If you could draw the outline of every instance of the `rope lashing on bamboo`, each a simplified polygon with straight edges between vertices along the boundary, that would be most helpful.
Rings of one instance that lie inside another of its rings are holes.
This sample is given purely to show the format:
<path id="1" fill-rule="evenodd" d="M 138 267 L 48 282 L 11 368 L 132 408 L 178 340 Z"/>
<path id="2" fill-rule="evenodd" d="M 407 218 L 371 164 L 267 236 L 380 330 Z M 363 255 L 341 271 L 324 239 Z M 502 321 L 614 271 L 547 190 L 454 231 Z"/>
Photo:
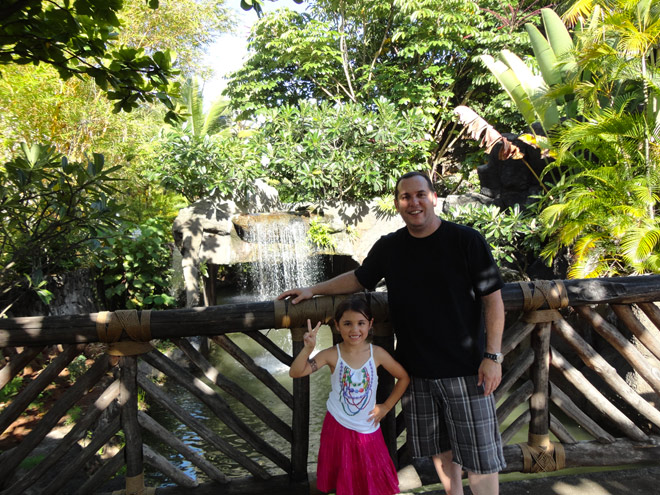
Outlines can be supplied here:
<path id="1" fill-rule="evenodd" d="M 98 313 L 96 321 L 96 325 L 99 341 L 108 344 L 107 354 L 118 356 L 132 356 L 147 353 L 153 349 L 152 345 L 148 342 L 152 339 L 150 327 L 150 310 L 145 310 L 141 312 L 141 318 L 136 310 L 119 310 L 114 312 L 103 311 Z M 132 340 L 124 341 L 119 341 L 125 333 Z"/>
<path id="2" fill-rule="evenodd" d="M 535 281 L 530 289 L 529 282 L 519 282 L 523 295 L 523 320 L 529 323 L 549 323 L 563 319 L 559 309 L 567 307 L 569 303 L 568 294 L 562 281 Z M 523 455 L 523 473 L 534 473 L 556 471 L 565 468 L 565 452 L 561 443 L 551 443 L 548 433 L 543 435 L 530 433 L 528 437 L 528 442 L 519 444 Z M 546 305 L 548 309 L 538 309 Z"/>
<path id="3" fill-rule="evenodd" d="M 569 303 L 568 293 L 562 281 L 558 280 L 552 281 L 534 281 L 531 289 L 528 282 L 518 282 L 523 294 L 523 320 L 530 323 L 536 323 L 557 321 L 562 318 L 558 309 L 567 307 Z M 542 310 L 538 309 L 546 304 L 549 309 Z"/>
<path id="4" fill-rule="evenodd" d="M 518 444 L 522 451 L 523 455 L 523 468 L 522 472 L 529 473 L 550 472 L 560 470 L 565 467 L 565 451 L 561 443 L 555 443 L 551 442 L 548 435 L 541 435 L 529 434 L 528 443 L 524 443 Z"/>
<path id="5" fill-rule="evenodd" d="M 292 304 L 290 300 L 277 300 L 274 302 L 275 324 L 280 328 L 293 328 L 307 329 L 307 319 L 311 319 L 314 326 L 319 320 L 326 324 L 334 318 L 334 307 L 347 297 L 345 296 L 334 296 L 332 297 L 317 297 L 303 301 L 297 304 Z M 302 341 L 302 334 L 300 337 Z"/>
<path id="6" fill-rule="evenodd" d="M 144 473 L 140 474 L 135 476 L 125 478 L 126 484 L 126 488 L 121 490 L 112 491 L 112 495 L 156 495 L 156 488 L 152 487 L 144 487 Z"/>

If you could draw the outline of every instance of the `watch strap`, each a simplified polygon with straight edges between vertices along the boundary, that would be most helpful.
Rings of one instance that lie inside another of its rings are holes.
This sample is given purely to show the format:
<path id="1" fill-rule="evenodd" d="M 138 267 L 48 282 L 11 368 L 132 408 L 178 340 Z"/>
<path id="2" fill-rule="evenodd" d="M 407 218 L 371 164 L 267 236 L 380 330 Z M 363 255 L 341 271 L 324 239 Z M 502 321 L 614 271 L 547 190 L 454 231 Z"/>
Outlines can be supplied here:
<path id="1" fill-rule="evenodd" d="M 502 353 L 494 353 L 484 352 L 484 358 L 490 359 L 496 362 L 501 364 L 503 360 L 503 357 Z"/>

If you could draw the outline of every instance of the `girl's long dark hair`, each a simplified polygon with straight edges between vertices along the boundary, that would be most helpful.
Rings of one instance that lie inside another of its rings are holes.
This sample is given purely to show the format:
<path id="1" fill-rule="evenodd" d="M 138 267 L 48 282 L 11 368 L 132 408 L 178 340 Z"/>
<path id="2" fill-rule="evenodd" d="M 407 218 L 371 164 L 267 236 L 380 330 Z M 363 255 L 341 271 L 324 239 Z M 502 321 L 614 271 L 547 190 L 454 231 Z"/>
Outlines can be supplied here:
<path id="1" fill-rule="evenodd" d="M 346 311 L 354 311 L 362 314 L 370 322 L 373 318 L 371 310 L 365 298 L 359 295 L 354 295 L 342 301 L 336 308 L 334 318 L 335 323 L 338 325 L 341 318 Z"/>

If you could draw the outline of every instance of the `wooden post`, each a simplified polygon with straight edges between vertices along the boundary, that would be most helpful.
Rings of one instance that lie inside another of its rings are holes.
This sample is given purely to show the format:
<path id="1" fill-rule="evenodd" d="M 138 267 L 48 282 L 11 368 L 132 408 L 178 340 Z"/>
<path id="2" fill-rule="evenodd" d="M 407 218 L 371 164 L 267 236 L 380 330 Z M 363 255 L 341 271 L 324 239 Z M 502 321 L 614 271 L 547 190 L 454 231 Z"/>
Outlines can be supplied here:
<path id="1" fill-rule="evenodd" d="M 216 289 L 215 291 L 218 269 L 218 265 L 209 263 L 207 268 L 208 272 L 208 277 L 204 279 L 204 289 L 203 293 L 204 297 L 204 306 L 207 307 L 216 305 Z M 210 355 L 210 347 L 209 338 L 205 336 L 199 336 L 195 341 L 199 344 L 198 349 L 201 355 L 207 359 Z"/>
<path id="2" fill-rule="evenodd" d="M 549 352 L 550 348 L 551 322 L 542 322 L 538 323 L 531 336 L 531 345 L 534 352 L 534 362 L 530 368 L 533 385 L 533 391 L 530 401 L 530 410 L 531 416 L 528 437 L 528 443 L 536 446 L 538 443 L 537 439 L 542 436 L 547 436 L 549 432 L 548 391 L 550 356 Z"/>
<path id="3" fill-rule="evenodd" d="M 217 278 L 218 269 L 218 265 L 210 263 L 208 263 L 207 267 L 208 273 L 208 277 L 204 279 L 204 306 L 214 306 L 217 304 L 216 297 L 216 290 L 215 290 Z"/>
<path id="4" fill-rule="evenodd" d="M 144 486 L 143 461 L 143 443 L 138 418 L 137 356 L 122 356 L 120 360 L 120 374 L 121 388 L 119 398 L 119 402 L 121 409 L 121 423 L 125 438 L 126 484 L 126 495 L 136 495 L 143 492 Z"/>
<path id="5" fill-rule="evenodd" d="M 293 434 L 291 452 L 291 460 L 292 470 L 291 475 L 292 481 L 308 481 L 308 476 L 307 469 L 309 445 L 310 390 L 310 381 L 309 376 L 293 379 L 293 397 L 292 430 Z M 297 356 L 304 346 L 302 336 L 307 329 L 291 329 L 293 357 Z"/>

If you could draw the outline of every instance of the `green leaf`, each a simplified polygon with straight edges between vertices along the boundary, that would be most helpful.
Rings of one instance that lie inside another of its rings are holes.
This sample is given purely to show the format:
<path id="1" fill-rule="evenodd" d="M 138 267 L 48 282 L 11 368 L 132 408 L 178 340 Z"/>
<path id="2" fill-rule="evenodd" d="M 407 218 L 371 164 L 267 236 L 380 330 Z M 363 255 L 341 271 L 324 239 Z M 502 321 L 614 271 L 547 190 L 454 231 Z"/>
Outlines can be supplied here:
<path id="1" fill-rule="evenodd" d="M 554 52 L 546 39 L 534 25 L 529 23 L 524 26 L 526 27 L 539 68 L 547 85 L 551 86 L 561 83 L 562 79 L 561 71 L 557 65 L 557 59 Z"/>
<path id="2" fill-rule="evenodd" d="M 543 8 L 541 11 L 543 21 L 546 31 L 548 37 L 548 41 L 557 59 L 561 59 L 563 55 L 571 52 L 574 48 L 573 40 L 572 39 L 562 20 L 554 10 L 549 8 Z"/>
<path id="3" fill-rule="evenodd" d="M 480 58 L 486 66 L 493 74 L 514 102 L 527 123 L 531 125 L 537 120 L 535 112 L 529 96 L 525 90 L 523 85 L 513 70 L 503 62 L 495 59 L 488 55 L 482 55 Z"/>
<path id="4" fill-rule="evenodd" d="M 566 27 L 561 19 L 553 9 L 545 8 L 541 10 L 543 21 L 550 46 L 555 54 L 556 60 L 560 62 L 559 66 L 563 76 L 561 80 L 566 80 L 571 73 L 575 72 L 577 66 L 576 61 L 573 55 L 574 45 L 572 38 Z"/>

